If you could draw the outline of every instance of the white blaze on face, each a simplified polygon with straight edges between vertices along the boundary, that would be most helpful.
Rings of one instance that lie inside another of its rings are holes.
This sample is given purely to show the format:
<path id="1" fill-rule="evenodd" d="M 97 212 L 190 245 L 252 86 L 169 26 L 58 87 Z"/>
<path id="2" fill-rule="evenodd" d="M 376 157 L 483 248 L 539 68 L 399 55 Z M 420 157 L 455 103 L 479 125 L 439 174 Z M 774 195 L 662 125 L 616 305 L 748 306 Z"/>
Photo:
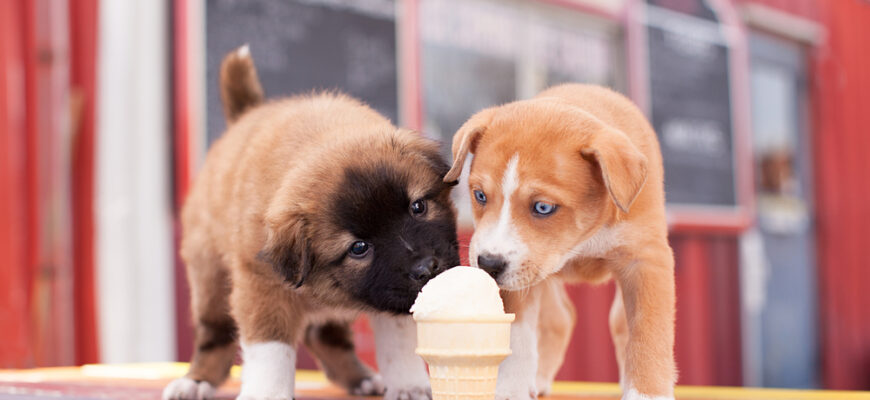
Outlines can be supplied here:
<path id="1" fill-rule="evenodd" d="M 506 274 L 520 265 L 527 252 L 527 248 L 520 238 L 512 220 L 511 211 L 511 197 L 520 184 L 517 170 L 518 154 L 514 154 L 508 162 L 502 178 L 501 187 L 503 200 L 496 223 L 477 227 L 473 238 L 471 260 L 472 265 L 477 266 L 477 255 L 486 254 L 503 257 L 507 262 Z"/>

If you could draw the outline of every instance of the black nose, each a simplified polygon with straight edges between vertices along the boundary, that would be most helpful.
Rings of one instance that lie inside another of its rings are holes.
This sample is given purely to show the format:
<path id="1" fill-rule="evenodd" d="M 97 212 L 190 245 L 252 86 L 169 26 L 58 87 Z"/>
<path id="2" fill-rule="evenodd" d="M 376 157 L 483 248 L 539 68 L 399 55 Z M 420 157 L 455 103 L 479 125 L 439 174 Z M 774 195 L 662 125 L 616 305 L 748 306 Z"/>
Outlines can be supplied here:
<path id="1" fill-rule="evenodd" d="M 506 267 L 506 263 L 505 259 L 500 256 L 489 254 L 482 254 L 478 256 L 478 266 L 493 277 L 495 279 L 504 271 Z"/>
<path id="2" fill-rule="evenodd" d="M 411 271 L 411 278 L 415 280 L 423 282 L 427 281 L 437 273 L 438 263 L 435 257 L 426 257 L 417 264 Z"/>

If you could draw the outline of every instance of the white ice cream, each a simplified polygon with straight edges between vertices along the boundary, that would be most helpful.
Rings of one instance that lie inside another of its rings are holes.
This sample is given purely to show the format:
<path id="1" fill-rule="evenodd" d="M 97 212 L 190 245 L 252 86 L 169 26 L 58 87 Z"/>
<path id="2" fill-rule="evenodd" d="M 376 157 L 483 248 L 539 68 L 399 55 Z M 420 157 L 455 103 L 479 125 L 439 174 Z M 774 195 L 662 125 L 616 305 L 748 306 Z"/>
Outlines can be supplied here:
<path id="1" fill-rule="evenodd" d="M 497 284 L 493 278 L 481 269 L 463 266 L 458 266 L 441 273 L 426 284 L 418 295 L 414 304 L 410 310 L 416 319 L 445 318 L 469 318 L 504 314 L 504 308 Z"/>

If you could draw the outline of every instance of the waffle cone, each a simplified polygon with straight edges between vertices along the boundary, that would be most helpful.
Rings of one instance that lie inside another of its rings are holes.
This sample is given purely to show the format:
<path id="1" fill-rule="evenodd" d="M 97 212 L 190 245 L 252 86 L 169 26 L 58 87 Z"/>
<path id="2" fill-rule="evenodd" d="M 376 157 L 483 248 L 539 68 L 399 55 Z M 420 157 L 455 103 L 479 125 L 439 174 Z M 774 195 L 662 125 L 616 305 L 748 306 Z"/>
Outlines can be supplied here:
<path id="1" fill-rule="evenodd" d="M 425 320 L 417 319 L 417 352 L 428 364 L 433 400 L 489 400 L 494 399 L 499 365 L 510 353 L 510 325 L 514 318 L 513 313 L 483 318 L 467 319 L 446 319 L 442 318 Z"/>

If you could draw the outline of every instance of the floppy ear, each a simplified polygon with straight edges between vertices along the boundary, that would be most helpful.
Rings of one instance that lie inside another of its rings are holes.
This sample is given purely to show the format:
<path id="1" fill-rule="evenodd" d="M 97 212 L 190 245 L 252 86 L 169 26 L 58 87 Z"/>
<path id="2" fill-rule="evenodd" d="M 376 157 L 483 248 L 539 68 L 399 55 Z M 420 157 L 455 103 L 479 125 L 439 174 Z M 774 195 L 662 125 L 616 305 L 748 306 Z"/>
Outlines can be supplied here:
<path id="1" fill-rule="evenodd" d="M 605 127 L 592 135 L 589 142 L 580 150 L 583 157 L 594 159 L 600 167 L 604 184 L 607 189 L 612 200 L 622 212 L 628 213 L 630 207 L 640 192 L 647 178 L 647 159 L 623 132 L 609 127 Z"/>
<path id="2" fill-rule="evenodd" d="M 439 176 L 443 176 L 449 171 L 450 167 L 445 161 L 441 153 L 441 144 L 434 140 L 427 138 L 420 133 L 413 130 L 402 128 L 397 129 L 401 134 L 414 136 L 415 140 L 410 147 L 411 151 L 403 154 L 407 154 L 412 157 L 418 157 L 423 161 Z"/>
<path id="3" fill-rule="evenodd" d="M 442 180 L 447 183 L 456 184 L 461 173 L 466 159 L 469 152 L 474 153 L 480 138 L 486 129 L 491 120 L 495 110 L 493 107 L 479 112 L 474 115 L 460 127 L 453 138 L 452 148 L 453 162 L 452 166 Z"/>
<path id="4" fill-rule="evenodd" d="M 265 246 L 257 255 L 257 259 L 271 265 L 277 273 L 283 277 L 285 281 L 291 283 L 297 288 L 301 286 L 311 270 L 313 260 L 307 233 L 307 223 L 303 217 L 290 217 L 285 224 L 270 229 Z"/>

